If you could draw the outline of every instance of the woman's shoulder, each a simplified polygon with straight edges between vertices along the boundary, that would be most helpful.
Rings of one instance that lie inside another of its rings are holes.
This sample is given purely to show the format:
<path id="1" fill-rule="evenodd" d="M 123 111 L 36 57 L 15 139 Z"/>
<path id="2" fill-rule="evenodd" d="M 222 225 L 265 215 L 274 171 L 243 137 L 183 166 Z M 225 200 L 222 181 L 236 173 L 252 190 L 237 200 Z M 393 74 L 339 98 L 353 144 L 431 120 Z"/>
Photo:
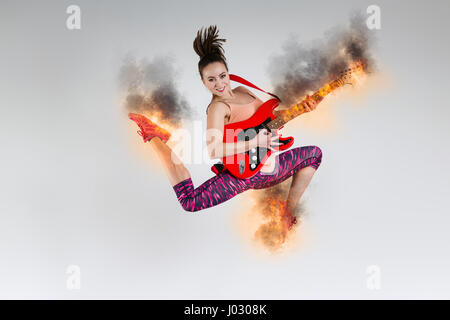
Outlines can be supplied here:
<path id="1" fill-rule="evenodd" d="M 231 112 L 231 108 L 229 104 L 221 100 L 213 100 L 208 106 L 206 110 L 206 114 L 208 114 L 208 112 L 211 108 L 214 111 L 220 110 L 225 111 L 228 116 Z"/>
<path id="2" fill-rule="evenodd" d="M 249 89 L 244 86 L 239 86 L 237 87 L 233 90 L 237 90 L 241 92 L 246 93 L 255 98 L 257 98 Z"/>

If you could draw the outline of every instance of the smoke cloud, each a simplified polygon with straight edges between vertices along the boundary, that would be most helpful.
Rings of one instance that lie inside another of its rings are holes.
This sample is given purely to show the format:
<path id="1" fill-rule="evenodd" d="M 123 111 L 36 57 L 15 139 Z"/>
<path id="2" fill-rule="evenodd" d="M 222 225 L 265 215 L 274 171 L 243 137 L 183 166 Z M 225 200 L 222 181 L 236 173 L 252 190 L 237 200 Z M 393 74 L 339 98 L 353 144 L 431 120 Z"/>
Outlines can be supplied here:
<path id="1" fill-rule="evenodd" d="M 274 88 L 274 93 L 280 97 L 286 105 L 297 103 L 299 99 L 311 91 L 315 91 L 334 78 L 352 62 L 359 61 L 364 62 L 366 71 L 371 72 L 374 68 L 374 61 L 369 51 L 373 41 L 373 37 L 366 25 L 364 15 L 354 13 L 347 28 L 336 27 L 325 34 L 324 39 L 316 41 L 308 45 L 301 44 L 296 39 L 290 38 L 282 47 L 282 54 L 272 57 L 269 66 L 268 73 Z"/>
<path id="2" fill-rule="evenodd" d="M 156 115 L 161 123 L 167 122 L 174 126 L 180 126 L 181 120 L 191 117 L 192 109 L 186 100 L 182 97 L 177 88 L 175 79 L 177 75 L 174 65 L 174 60 L 169 57 L 156 57 L 150 62 L 144 59 L 139 62 L 132 56 L 128 56 L 124 60 L 122 67 L 120 69 L 119 78 L 121 89 L 126 91 L 125 106 L 129 112 L 135 112 L 139 113 L 146 112 L 152 115 Z"/>
<path id="3" fill-rule="evenodd" d="M 295 228 L 300 224 L 301 220 L 305 213 L 305 209 L 300 201 L 293 213 L 297 218 L 297 225 L 294 225 L 294 228 L 286 232 L 282 227 L 280 217 L 281 219 L 281 211 L 290 187 L 290 178 L 289 180 L 274 186 L 255 193 L 255 203 L 252 211 L 257 212 L 262 216 L 264 223 L 259 226 L 254 235 L 256 240 L 260 242 L 264 247 L 273 252 L 276 252 L 282 249 L 288 239 L 287 237 L 290 233 L 295 232 Z"/>

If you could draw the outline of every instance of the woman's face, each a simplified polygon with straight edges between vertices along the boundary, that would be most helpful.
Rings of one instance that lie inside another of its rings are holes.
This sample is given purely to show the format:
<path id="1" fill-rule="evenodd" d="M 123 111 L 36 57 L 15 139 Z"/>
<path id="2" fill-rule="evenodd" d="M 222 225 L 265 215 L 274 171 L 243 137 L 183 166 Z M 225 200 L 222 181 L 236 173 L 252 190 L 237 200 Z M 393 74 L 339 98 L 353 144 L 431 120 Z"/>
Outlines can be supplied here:
<path id="1" fill-rule="evenodd" d="M 207 65 L 202 71 L 202 81 L 206 87 L 213 95 L 221 97 L 229 97 L 231 89 L 230 86 L 230 80 L 228 72 L 224 64 L 220 62 L 214 62 Z"/>

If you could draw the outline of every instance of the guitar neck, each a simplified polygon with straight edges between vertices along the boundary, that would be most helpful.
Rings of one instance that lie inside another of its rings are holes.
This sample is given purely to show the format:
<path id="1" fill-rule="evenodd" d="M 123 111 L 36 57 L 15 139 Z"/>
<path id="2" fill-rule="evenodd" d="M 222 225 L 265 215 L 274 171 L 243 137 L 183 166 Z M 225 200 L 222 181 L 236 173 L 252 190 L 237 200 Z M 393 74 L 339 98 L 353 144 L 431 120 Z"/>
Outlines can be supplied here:
<path id="1" fill-rule="evenodd" d="M 302 100 L 301 102 L 293 106 L 288 109 L 279 111 L 279 115 L 273 120 L 268 123 L 269 129 L 278 129 L 284 125 L 284 124 L 302 114 L 306 112 L 305 108 L 302 103 L 306 100 Z M 314 100 L 315 102 L 319 102 L 327 95 L 338 88 L 344 85 L 345 83 L 342 77 L 337 79 L 326 85 L 317 91 L 311 96 L 307 99 Z"/>

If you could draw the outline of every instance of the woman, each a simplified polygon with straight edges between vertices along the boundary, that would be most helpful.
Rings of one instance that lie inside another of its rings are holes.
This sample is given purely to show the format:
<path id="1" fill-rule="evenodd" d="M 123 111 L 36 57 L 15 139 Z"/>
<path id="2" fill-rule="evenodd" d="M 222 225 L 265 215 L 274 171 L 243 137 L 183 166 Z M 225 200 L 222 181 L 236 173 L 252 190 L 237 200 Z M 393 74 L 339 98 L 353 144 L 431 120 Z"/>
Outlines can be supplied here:
<path id="1" fill-rule="evenodd" d="M 170 133 L 158 126 L 142 115 L 130 113 L 129 118 L 137 123 L 141 130 L 137 132 L 143 137 L 144 142 L 148 142 L 159 156 L 165 168 L 172 186 L 182 207 L 186 210 L 192 212 L 212 207 L 230 199 L 240 193 L 249 189 L 261 189 L 270 187 L 279 183 L 292 176 L 292 181 L 287 199 L 282 212 L 282 219 L 285 230 L 290 229 L 296 222 L 296 217 L 292 214 L 308 184 L 321 162 L 322 154 L 320 148 L 313 146 L 294 148 L 279 154 L 273 159 L 279 169 L 274 173 L 268 174 L 273 171 L 273 166 L 269 160 L 258 173 L 249 179 L 238 179 L 226 171 L 218 174 L 205 182 L 195 190 L 189 172 L 166 143 L 170 137 Z M 239 141 L 235 143 L 223 143 L 222 139 L 225 124 L 245 120 L 252 116 L 263 102 L 252 94 L 249 90 L 242 86 L 231 90 L 228 69 L 221 42 L 225 42 L 225 39 L 218 39 L 218 31 L 216 26 L 211 26 L 206 30 L 200 29 L 194 41 L 194 49 L 200 57 L 198 67 L 201 79 L 206 88 L 212 93 L 212 100 L 207 109 L 207 144 L 209 153 L 212 159 L 221 159 L 226 156 L 245 152 L 250 149 L 258 146 L 272 149 L 277 146 L 278 132 L 272 136 L 265 131 L 260 131 L 256 137 L 249 141 Z M 313 110 L 316 106 L 315 102 L 304 103 L 307 111 Z"/>

